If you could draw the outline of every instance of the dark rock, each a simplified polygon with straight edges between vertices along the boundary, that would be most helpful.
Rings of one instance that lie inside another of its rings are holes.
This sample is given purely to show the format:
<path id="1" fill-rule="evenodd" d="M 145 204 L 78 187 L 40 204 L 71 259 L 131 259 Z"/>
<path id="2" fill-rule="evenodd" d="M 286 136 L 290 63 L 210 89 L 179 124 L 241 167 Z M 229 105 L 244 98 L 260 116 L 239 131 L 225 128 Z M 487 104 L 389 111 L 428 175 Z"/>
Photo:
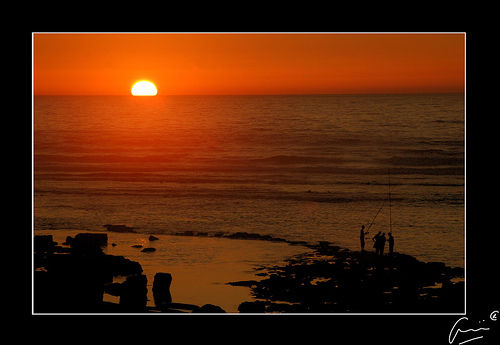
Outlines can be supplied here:
<path id="1" fill-rule="evenodd" d="M 72 252 L 71 248 L 64 247 L 58 246 L 54 246 L 53 251 L 55 253 L 70 253 Z"/>
<path id="2" fill-rule="evenodd" d="M 265 313 L 266 311 L 266 303 L 262 301 L 256 301 L 252 302 L 245 302 L 241 303 L 238 307 L 238 311 L 241 313 Z"/>
<path id="3" fill-rule="evenodd" d="M 64 245 L 70 245 L 73 240 L 74 239 L 70 236 L 67 236 L 65 242 L 61 243 Z"/>
<path id="4" fill-rule="evenodd" d="M 294 245 L 298 245 L 302 246 L 307 244 L 307 242 L 303 241 L 288 241 L 289 244 Z"/>
<path id="5" fill-rule="evenodd" d="M 34 287 L 35 294 L 34 309 L 38 312 L 98 312 L 107 310 L 112 307 L 114 311 L 116 306 L 107 306 L 103 304 L 103 295 L 105 291 L 115 296 L 125 291 L 123 304 L 127 306 L 134 305 L 131 296 L 133 291 L 134 281 L 122 284 L 112 284 L 113 276 L 120 275 L 128 276 L 141 274 L 142 268 L 139 263 L 126 259 L 121 256 L 105 255 L 99 247 L 104 244 L 107 237 L 95 236 L 76 236 L 71 243 L 71 248 L 55 246 L 51 253 L 35 253 L 34 257 L 36 269 Z M 135 305 L 140 305 L 137 301 Z"/>
<path id="6" fill-rule="evenodd" d="M 301 313 L 308 312 L 306 308 L 300 304 L 275 303 L 269 303 L 266 307 L 266 312 L 271 313 Z"/>
<path id="7" fill-rule="evenodd" d="M 245 286 L 249 287 L 254 286 L 258 284 L 258 282 L 254 280 L 250 280 L 246 281 L 241 281 L 233 282 L 229 282 L 226 284 L 233 286 Z"/>
<path id="8" fill-rule="evenodd" d="M 201 307 L 192 311 L 194 313 L 225 313 L 225 312 L 221 307 L 210 304 L 206 304 Z"/>
<path id="9" fill-rule="evenodd" d="M 149 236 L 149 241 L 153 241 L 158 240 L 160 239 L 152 235 Z"/>
<path id="10" fill-rule="evenodd" d="M 197 310 L 200 308 L 199 306 L 190 304 L 180 303 L 170 303 L 169 305 L 169 309 L 186 310 L 191 310 L 189 311 Z"/>
<path id="11" fill-rule="evenodd" d="M 54 247 L 57 243 L 53 241 L 53 236 L 51 235 L 35 235 L 34 238 L 34 251 L 40 253 L 45 252 L 52 252 L 54 248 Z"/>
<path id="12" fill-rule="evenodd" d="M 168 273 L 155 273 L 154 280 L 152 290 L 155 303 L 156 306 L 161 309 L 164 308 L 169 307 L 172 301 L 170 290 L 170 286 L 172 281 L 172 276 Z"/>
<path id="13" fill-rule="evenodd" d="M 120 293 L 120 304 L 124 310 L 135 312 L 139 312 L 144 310 L 146 306 L 147 302 L 147 277 L 142 274 L 140 275 L 135 275 L 127 277 L 126 281 L 121 284 Z"/>
<path id="14" fill-rule="evenodd" d="M 100 307 L 96 310 L 96 312 L 103 313 L 119 313 L 124 312 L 123 308 L 119 304 L 110 302 L 103 302 Z"/>
<path id="15" fill-rule="evenodd" d="M 269 241 L 276 242 L 288 242 L 284 239 L 278 238 L 273 237 L 269 235 L 263 235 L 255 233 L 240 232 L 236 232 L 236 233 L 229 234 L 224 236 L 225 238 L 234 239 L 255 240 Z"/>
<path id="16" fill-rule="evenodd" d="M 185 230 L 187 231 L 175 233 L 175 235 L 182 236 L 194 236 L 196 235 L 194 231 L 189 230 Z"/>
<path id="17" fill-rule="evenodd" d="M 246 240 L 252 239 L 252 240 L 260 238 L 260 235 L 251 233 L 243 232 L 238 232 L 230 234 L 224 237 L 234 239 L 248 239 Z"/>
<path id="18" fill-rule="evenodd" d="M 107 230 L 112 232 L 127 233 L 136 233 L 136 232 L 133 227 L 129 227 L 125 225 L 119 225 L 105 224 L 104 226 Z"/>
<path id="19" fill-rule="evenodd" d="M 113 248 L 114 247 L 118 245 L 116 243 L 112 243 Z"/>
<path id="20" fill-rule="evenodd" d="M 274 242 L 288 242 L 287 240 L 280 238 L 271 237 L 269 236 L 270 238 L 267 240 Z"/>
<path id="21" fill-rule="evenodd" d="M 271 266 L 267 268 L 268 278 L 258 281 L 233 282 L 228 285 L 250 286 L 253 297 L 267 302 L 258 301 L 242 303 L 237 310 L 243 313 L 285 312 L 360 312 L 364 313 L 383 312 L 463 312 L 464 289 L 458 284 L 452 284 L 449 279 L 463 276 L 463 269 L 453 269 L 437 262 L 424 263 L 411 256 L 397 253 L 391 256 L 378 256 L 371 252 L 354 252 L 323 242 L 318 245 L 309 245 L 313 252 L 300 255 L 288 260 L 286 266 Z M 443 282 L 442 288 L 426 288 Z M 288 303 L 274 303 L 276 301 Z"/>
<path id="22" fill-rule="evenodd" d="M 137 262 L 127 259 L 122 256 L 108 255 L 103 255 L 101 258 L 100 263 L 105 270 L 111 273 L 112 276 L 126 276 L 130 275 L 139 274 L 143 272 L 141 265 Z"/>
<path id="23" fill-rule="evenodd" d="M 122 289 L 122 284 L 120 283 L 113 283 L 109 284 L 106 284 L 104 287 L 104 292 L 110 295 L 115 296 L 120 296 Z"/>
<path id="24" fill-rule="evenodd" d="M 189 313 L 189 311 L 187 311 L 171 308 L 164 308 L 166 309 L 162 309 L 161 312 L 168 313 Z"/>
<path id="25" fill-rule="evenodd" d="M 138 245 L 133 245 L 130 247 L 135 248 L 142 248 L 143 246 L 144 245 L 136 244 Z"/>
<path id="26" fill-rule="evenodd" d="M 34 288 L 37 292 L 38 301 L 34 301 L 39 311 L 54 312 L 86 312 L 93 311 L 101 305 L 104 291 L 104 283 L 112 281 L 112 276 L 104 268 L 101 264 L 99 256 L 78 255 L 70 254 L 54 254 L 47 257 L 46 271 L 46 275 L 38 276 L 43 278 L 36 282 Z"/>
<path id="27" fill-rule="evenodd" d="M 148 247 L 143 249 L 142 248 L 141 252 L 152 252 L 156 251 L 156 249 L 151 247 Z"/>
<path id="28" fill-rule="evenodd" d="M 33 274 L 33 304 L 34 312 L 49 312 L 60 311 L 58 307 L 62 303 L 57 303 L 57 293 L 58 291 L 54 289 L 55 285 L 51 278 L 50 274 L 45 271 L 35 270 Z M 35 258 L 35 266 L 38 264 Z"/>
<path id="29" fill-rule="evenodd" d="M 80 233 L 75 236 L 75 238 L 71 241 L 70 245 L 74 252 L 88 252 L 97 253 L 102 252 L 101 247 L 107 246 L 107 234 L 103 233 L 102 234 L 90 233 Z"/>

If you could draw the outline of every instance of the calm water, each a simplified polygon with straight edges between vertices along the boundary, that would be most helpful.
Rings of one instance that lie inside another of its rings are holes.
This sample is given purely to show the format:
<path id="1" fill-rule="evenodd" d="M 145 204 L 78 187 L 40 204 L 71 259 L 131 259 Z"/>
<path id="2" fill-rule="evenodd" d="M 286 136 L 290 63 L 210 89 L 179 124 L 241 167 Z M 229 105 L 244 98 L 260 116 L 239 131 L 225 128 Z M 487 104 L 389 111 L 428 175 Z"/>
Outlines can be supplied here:
<path id="1" fill-rule="evenodd" d="M 125 224 L 144 232 L 171 233 L 188 230 L 201 231 L 251 232 L 294 240 L 328 241 L 353 249 L 359 250 L 359 231 L 361 224 L 368 225 L 383 206 L 370 230 L 371 236 L 378 231 L 388 232 L 391 226 L 396 239 L 395 250 L 415 256 L 425 261 L 441 261 L 454 266 L 464 266 L 464 95 L 405 95 L 343 96 L 167 96 L 145 97 L 36 96 L 34 107 L 34 229 L 104 230 L 103 224 Z M 387 202 L 390 178 L 391 208 Z"/>

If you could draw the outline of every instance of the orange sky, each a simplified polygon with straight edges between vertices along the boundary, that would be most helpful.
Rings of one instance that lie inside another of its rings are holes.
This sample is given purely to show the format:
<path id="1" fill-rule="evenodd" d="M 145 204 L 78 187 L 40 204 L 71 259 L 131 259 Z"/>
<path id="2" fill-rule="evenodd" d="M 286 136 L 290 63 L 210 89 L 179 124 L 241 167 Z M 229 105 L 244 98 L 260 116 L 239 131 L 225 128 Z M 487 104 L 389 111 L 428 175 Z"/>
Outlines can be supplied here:
<path id="1" fill-rule="evenodd" d="M 128 95 L 134 82 L 143 79 L 151 80 L 158 87 L 158 95 L 199 94 L 299 94 L 463 92 L 465 76 L 465 34 L 40 34 L 34 33 L 34 92 L 38 95 L 46 94 L 59 95 L 68 94 L 79 95 Z"/>

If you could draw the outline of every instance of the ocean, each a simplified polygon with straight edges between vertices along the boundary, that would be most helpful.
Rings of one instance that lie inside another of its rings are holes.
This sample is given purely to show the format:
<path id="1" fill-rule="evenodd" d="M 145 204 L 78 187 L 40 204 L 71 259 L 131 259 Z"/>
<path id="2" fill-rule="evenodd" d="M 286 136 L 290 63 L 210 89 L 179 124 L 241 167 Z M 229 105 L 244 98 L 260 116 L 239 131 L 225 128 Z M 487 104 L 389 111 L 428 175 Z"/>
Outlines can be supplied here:
<path id="1" fill-rule="evenodd" d="M 415 256 L 422 261 L 440 261 L 452 266 L 464 267 L 465 209 L 464 143 L 465 133 L 464 94 L 419 94 L 413 95 L 186 96 L 135 97 L 131 96 L 35 96 L 33 118 L 34 134 L 34 230 L 72 230 L 105 231 L 104 224 L 124 224 L 144 233 L 173 234 L 186 231 L 208 233 L 223 232 L 228 233 L 245 232 L 307 242 L 327 241 L 354 250 L 359 250 L 359 231 L 362 224 L 369 228 L 370 237 L 378 231 L 395 234 L 395 251 Z M 366 249 L 372 250 L 369 239 Z"/>

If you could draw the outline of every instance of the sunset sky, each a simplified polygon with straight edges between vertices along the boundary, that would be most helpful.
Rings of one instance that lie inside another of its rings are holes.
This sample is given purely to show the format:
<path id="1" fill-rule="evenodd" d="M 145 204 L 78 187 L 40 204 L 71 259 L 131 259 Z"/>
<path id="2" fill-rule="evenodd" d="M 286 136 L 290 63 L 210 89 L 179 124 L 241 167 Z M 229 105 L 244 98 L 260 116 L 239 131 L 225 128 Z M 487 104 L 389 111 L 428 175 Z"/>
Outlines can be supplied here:
<path id="1" fill-rule="evenodd" d="M 145 79 L 155 83 L 159 95 L 218 94 L 334 94 L 357 93 L 414 93 L 463 92 L 465 81 L 465 34 L 54 34 L 34 33 L 33 38 L 34 51 L 33 58 L 34 79 L 33 86 L 35 95 L 129 95 L 134 82 Z"/>

